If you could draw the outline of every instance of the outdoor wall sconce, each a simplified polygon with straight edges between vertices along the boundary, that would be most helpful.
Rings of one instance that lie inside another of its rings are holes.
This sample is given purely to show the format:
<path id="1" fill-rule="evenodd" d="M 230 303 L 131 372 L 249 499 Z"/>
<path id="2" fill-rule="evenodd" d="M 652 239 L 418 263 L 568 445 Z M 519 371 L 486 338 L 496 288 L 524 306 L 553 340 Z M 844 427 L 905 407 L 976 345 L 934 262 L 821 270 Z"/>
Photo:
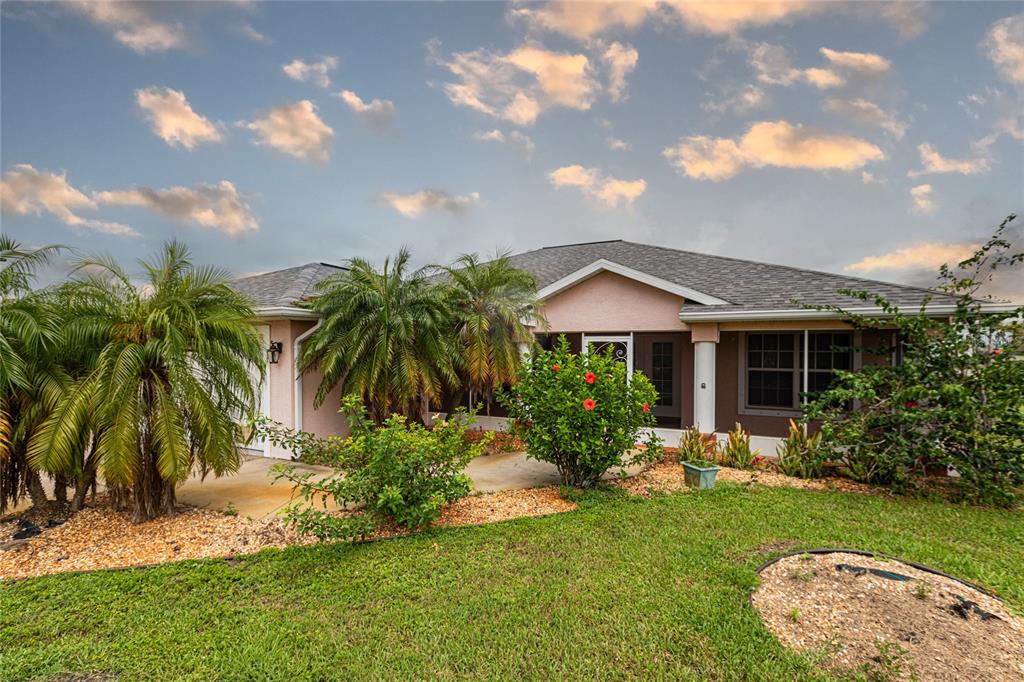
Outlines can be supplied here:
<path id="1" fill-rule="evenodd" d="M 269 346 L 268 351 L 270 364 L 277 364 L 283 348 L 283 343 L 279 341 L 272 341 Z"/>

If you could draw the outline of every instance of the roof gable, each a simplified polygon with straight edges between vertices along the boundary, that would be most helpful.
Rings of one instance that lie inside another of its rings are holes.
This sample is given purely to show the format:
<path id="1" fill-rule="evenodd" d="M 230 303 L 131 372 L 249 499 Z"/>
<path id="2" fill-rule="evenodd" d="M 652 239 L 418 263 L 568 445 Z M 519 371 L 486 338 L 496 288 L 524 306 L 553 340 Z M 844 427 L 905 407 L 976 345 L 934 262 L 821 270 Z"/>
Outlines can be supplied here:
<path id="1" fill-rule="evenodd" d="M 238 279 L 233 282 L 233 287 L 251 298 L 257 308 L 289 308 L 312 296 L 318 283 L 330 276 L 348 270 L 346 268 L 327 263 L 316 262 Z"/>
<path id="2" fill-rule="evenodd" d="M 601 258 L 545 286 L 538 291 L 538 297 L 543 300 L 563 291 L 602 272 L 610 272 L 681 297 L 687 300 L 704 305 L 726 305 L 728 302 L 713 296 L 609 260 Z"/>

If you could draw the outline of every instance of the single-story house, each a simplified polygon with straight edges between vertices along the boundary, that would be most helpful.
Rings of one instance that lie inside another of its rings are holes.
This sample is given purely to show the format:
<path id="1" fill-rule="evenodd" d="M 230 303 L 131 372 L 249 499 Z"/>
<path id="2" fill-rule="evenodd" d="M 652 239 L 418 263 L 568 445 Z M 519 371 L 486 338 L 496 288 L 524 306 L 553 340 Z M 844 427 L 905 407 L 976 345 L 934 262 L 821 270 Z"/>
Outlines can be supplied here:
<path id="1" fill-rule="evenodd" d="M 671 439 L 682 428 L 697 423 L 703 431 L 723 433 L 739 422 L 757 437 L 775 438 L 786 434 L 789 419 L 800 416 L 801 394 L 827 386 L 835 369 L 857 369 L 867 364 L 897 361 L 895 355 L 869 352 L 873 348 L 897 348 L 895 333 L 887 330 L 854 331 L 833 312 L 809 309 L 800 304 L 835 305 L 874 316 L 883 311 L 838 293 L 840 289 L 868 290 L 907 310 L 915 310 L 930 296 L 927 312 L 941 317 L 954 309 L 952 297 L 926 289 L 816 271 L 617 240 L 548 247 L 511 256 L 512 264 L 535 275 L 549 328 L 534 330 L 543 346 L 564 333 L 575 351 L 610 346 L 630 369 L 648 375 L 661 396 L 653 411 Z M 237 288 L 255 299 L 268 354 L 269 379 L 263 386 L 262 412 L 280 424 L 322 435 L 345 433 L 345 419 L 337 413 L 338 396 L 331 395 L 318 410 L 312 404 L 320 376 L 318 372 L 298 373 L 295 364 L 303 343 L 318 323 L 316 315 L 296 304 L 313 295 L 316 282 L 344 268 L 324 263 L 314 263 L 237 280 Z M 265 456 L 285 457 L 289 454 L 262 442 L 251 446 Z M 756 444 L 775 452 L 768 440 Z M 486 420 L 499 427 L 500 420 Z"/>

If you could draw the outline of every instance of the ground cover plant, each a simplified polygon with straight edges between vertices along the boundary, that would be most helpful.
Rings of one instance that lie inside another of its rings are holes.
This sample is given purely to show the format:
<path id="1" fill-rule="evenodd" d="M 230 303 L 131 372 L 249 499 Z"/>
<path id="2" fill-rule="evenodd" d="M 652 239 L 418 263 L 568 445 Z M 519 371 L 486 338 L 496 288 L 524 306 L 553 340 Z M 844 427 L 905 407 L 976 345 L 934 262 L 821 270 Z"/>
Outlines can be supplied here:
<path id="1" fill-rule="evenodd" d="M 612 357 L 610 347 L 606 352 L 572 353 L 563 334 L 551 350 L 535 349 L 521 373 L 519 382 L 498 396 L 513 422 L 512 432 L 526 444 L 528 456 L 556 465 L 564 485 L 583 487 L 595 485 L 607 471 L 632 464 L 654 461 L 662 456 L 661 440 L 651 432 L 643 434 L 647 427 L 654 427 L 657 421 L 650 409 L 657 399 L 657 393 L 650 381 L 640 372 L 636 372 L 628 379 L 625 365 Z M 644 449 L 634 448 L 642 437 L 646 439 Z"/>
<path id="2" fill-rule="evenodd" d="M 569 514 L 469 528 L 434 530 L 409 538 L 372 544 L 295 547 L 227 561 L 185 562 L 148 569 L 35 579 L 0 586 L 0 676 L 7 680 L 68 679 L 89 674 L 101 679 L 166 680 L 471 678 L 624 679 L 630 677 L 691 680 L 835 680 L 814 655 L 800 656 L 779 645 L 747 602 L 761 562 L 782 552 L 821 546 L 853 546 L 921 562 L 976 582 L 1002 596 L 1013 611 L 1024 614 L 1024 526 L 1020 512 L 961 506 L 910 498 L 721 484 L 712 490 L 644 499 L 591 490 L 572 494 L 582 508 Z"/>

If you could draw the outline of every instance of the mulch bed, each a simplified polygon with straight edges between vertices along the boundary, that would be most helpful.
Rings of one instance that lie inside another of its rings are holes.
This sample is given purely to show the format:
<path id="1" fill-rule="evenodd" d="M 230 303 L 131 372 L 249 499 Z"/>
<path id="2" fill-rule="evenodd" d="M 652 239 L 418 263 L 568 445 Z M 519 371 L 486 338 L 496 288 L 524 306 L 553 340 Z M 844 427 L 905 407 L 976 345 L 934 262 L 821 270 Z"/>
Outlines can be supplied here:
<path id="1" fill-rule="evenodd" d="M 966 680 L 1024 680 L 1024 621 L 1010 613 L 998 599 L 950 578 L 923 571 L 898 561 L 837 552 L 826 554 L 805 554 L 786 557 L 765 568 L 751 600 L 768 627 L 784 645 L 799 651 L 821 654 L 826 665 L 838 669 L 869 669 L 881 675 L 877 679 Z M 876 569 L 906 576 L 909 581 L 900 581 L 870 573 L 861 573 L 849 567 Z"/>
<path id="2" fill-rule="evenodd" d="M 878 492 L 875 488 L 843 478 L 805 479 L 788 476 L 772 471 L 764 469 L 753 471 L 721 467 L 717 475 L 717 480 L 731 481 L 742 484 L 760 484 L 772 487 L 787 487 L 812 490 L 870 493 Z M 683 465 L 669 461 L 660 461 L 632 477 L 616 481 L 613 484 L 633 494 L 649 496 L 653 493 L 671 493 L 689 489 L 685 485 Z"/>

